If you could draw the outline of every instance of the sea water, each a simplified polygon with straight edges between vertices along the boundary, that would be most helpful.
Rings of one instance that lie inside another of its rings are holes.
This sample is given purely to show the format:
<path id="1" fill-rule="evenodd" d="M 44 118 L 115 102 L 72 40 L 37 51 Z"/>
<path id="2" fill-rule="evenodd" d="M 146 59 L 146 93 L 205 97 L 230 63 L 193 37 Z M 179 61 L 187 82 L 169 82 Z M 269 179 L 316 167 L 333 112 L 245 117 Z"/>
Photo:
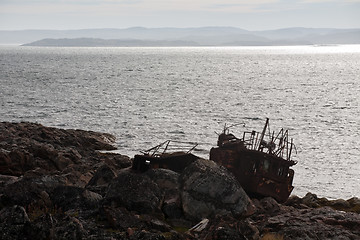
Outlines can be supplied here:
<path id="1" fill-rule="evenodd" d="M 246 47 L 95 48 L 52 48 L 9 46 L 0 47 L 0 121 L 27 121 L 40 123 L 46 126 L 91 130 L 111 133 L 117 137 L 116 144 L 120 153 L 131 156 L 169 139 L 199 143 L 195 154 L 208 158 L 210 148 L 216 145 L 218 135 L 226 125 L 241 124 L 229 130 L 240 138 L 244 130 L 262 130 L 266 117 L 270 118 L 270 129 L 276 132 L 282 128 L 289 129 L 289 134 L 297 147 L 292 156 L 298 163 L 294 167 L 295 173 L 293 194 L 304 196 L 308 191 L 330 199 L 360 196 L 360 45 L 337 46 Z"/>

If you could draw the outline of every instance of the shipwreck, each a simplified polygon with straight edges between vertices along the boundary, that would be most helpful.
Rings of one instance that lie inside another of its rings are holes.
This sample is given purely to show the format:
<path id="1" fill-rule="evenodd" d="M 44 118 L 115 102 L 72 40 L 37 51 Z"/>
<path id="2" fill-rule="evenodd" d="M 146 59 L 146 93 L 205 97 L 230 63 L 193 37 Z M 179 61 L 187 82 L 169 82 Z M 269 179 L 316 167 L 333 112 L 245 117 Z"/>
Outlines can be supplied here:
<path id="1" fill-rule="evenodd" d="M 244 189 L 250 196 L 257 197 L 271 196 L 279 202 L 283 202 L 287 200 L 294 187 L 292 185 L 294 174 L 294 170 L 290 168 L 298 162 L 291 160 L 292 152 L 296 150 L 292 139 L 289 139 L 288 130 L 281 129 L 277 134 L 270 132 L 269 119 L 267 119 L 262 132 L 250 131 L 252 132 L 244 132 L 242 138 L 238 138 L 229 132 L 229 127 L 225 127 L 222 133 L 218 137 L 217 147 L 210 148 L 210 160 L 227 168 L 236 178 Z M 151 168 L 164 168 L 180 173 L 190 164 L 200 158 L 191 152 L 197 147 L 196 143 L 179 142 L 168 140 L 156 146 L 141 152 L 143 154 L 135 155 L 133 160 L 132 169 L 139 172 L 144 172 Z M 184 151 L 184 144 L 191 145 Z"/>
<path id="2" fill-rule="evenodd" d="M 243 188 L 249 195 L 262 197 L 267 196 L 273 197 L 279 202 L 283 202 L 287 200 L 294 187 L 292 185 L 294 174 L 294 170 L 290 168 L 298 162 L 291 160 L 291 155 L 296 149 L 292 139 L 289 139 L 288 130 L 281 129 L 277 134 L 270 132 L 269 119 L 267 118 L 262 132 L 252 131 L 248 132 L 244 132 L 242 137 L 238 138 L 229 132 L 229 128 L 225 127 L 224 130 L 218 137 L 217 147 L 210 149 L 210 159 L 223 166 L 233 173 Z"/>

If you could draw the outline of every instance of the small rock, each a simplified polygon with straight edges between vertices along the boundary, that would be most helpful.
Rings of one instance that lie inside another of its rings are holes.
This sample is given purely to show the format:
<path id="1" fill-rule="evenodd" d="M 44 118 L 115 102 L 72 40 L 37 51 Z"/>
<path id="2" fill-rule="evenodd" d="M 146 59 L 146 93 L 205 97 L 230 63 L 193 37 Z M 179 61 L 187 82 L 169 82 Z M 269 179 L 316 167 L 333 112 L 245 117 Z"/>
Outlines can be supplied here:
<path id="1" fill-rule="evenodd" d="M 121 231 L 127 231 L 130 229 L 138 229 L 138 228 L 142 229 L 146 228 L 146 224 L 138 217 L 137 217 L 126 209 L 127 208 L 121 208 L 103 207 L 100 212 L 104 219 L 107 223 L 109 228 L 117 229 Z M 133 230 L 132 233 L 134 232 Z"/>
<path id="2" fill-rule="evenodd" d="M 2 208 L 0 212 L 0 239 L 24 239 L 27 237 L 24 228 L 30 221 L 28 216 L 25 210 L 22 206 L 14 205 L 16 206 Z"/>
<path id="3" fill-rule="evenodd" d="M 92 178 L 87 185 L 90 186 L 101 186 L 105 185 L 106 186 L 117 176 L 115 172 L 106 164 L 104 164 L 96 170 L 96 171 Z"/>
<path id="4" fill-rule="evenodd" d="M 302 199 L 302 203 L 310 207 L 315 208 L 320 207 L 320 204 L 318 203 L 318 199 L 317 195 L 309 192 L 309 193 L 306 194 Z"/>
<path id="5" fill-rule="evenodd" d="M 342 199 L 339 199 L 335 200 L 329 201 L 329 206 L 330 206 L 335 209 L 339 210 L 348 209 L 350 208 L 350 203 L 347 201 Z"/>
<path id="6" fill-rule="evenodd" d="M 24 208 L 24 207 L 16 205 L 15 205 L 11 207 L 6 207 L 1 210 L 0 213 L 0 222 L 4 224 L 17 225 L 22 225 L 30 221 L 28 216 Z"/>
<path id="7" fill-rule="evenodd" d="M 62 219 L 58 219 L 58 222 L 55 227 L 54 230 L 55 239 L 86 239 L 86 235 L 87 233 L 83 225 L 80 220 L 74 217 L 68 216 L 66 216 Z"/>

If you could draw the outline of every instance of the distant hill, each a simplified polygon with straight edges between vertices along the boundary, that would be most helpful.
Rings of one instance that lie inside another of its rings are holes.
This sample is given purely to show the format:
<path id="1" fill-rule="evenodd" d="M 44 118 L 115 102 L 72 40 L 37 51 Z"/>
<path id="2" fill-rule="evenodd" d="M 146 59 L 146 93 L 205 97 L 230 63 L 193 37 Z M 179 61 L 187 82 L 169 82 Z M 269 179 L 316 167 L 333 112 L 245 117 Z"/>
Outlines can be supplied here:
<path id="1" fill-rule="evenodd" d="M 243 29 L 231 27 L 213 27 L 191 28 L 152 28 L 134 27 L 125 29 L 93 29 L 71 30 L 30 30 L 8 31 L 0 31 L 0 44 L 24 44 L 34 46 L 227 46 L 250 45 L 293 45 L 316 44 L 360 44 L 360 29 L 343 29 L 321 28 L 291 28 L 263 31 L 248 31 Z"/>
<path id="2" fill-rule="evenodd" d="M 307 42 L 313 44 L 360 44 L 360 29 L 343 29 L 321 28 L 288 28 L 284 29 L 265 31 L 253 32 L 256 34 L 267 38 L 274 41 L 278 40 L 279 41 L 289 40 L 290 41 Z"/>
<path id="3" fill-rule="evenodd" d="M 119 39 L 110 39 L 110 40 L 94 38 L 81 38 L 69 39 L 66 38 L 62 39 L 44 39 L 27 44 L 23 44 L 23 46 L 35 46 L 58 47 L 60 46 L 65 47 L 128 47 L 149 46 L 147 47 L 154 46 L 197 46 L 197 43 L 193 42 L 177 40 L 178 41 L 156 40 L 149 40 L 125 39 L 117 40 Z"/>

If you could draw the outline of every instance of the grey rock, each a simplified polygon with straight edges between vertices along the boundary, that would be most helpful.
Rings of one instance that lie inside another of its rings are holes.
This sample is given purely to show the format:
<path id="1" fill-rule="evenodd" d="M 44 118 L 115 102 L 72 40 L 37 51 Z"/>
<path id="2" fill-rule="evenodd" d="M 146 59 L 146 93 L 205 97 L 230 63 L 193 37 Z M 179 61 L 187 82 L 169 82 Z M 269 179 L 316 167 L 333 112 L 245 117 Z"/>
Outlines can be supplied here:
<path id="1" fill-rule="evenodd" d="M 145 173 L 148 176 L 155 182 L 164 193 L 164 197 L 163 201 L 162 210 L 166 217 L 171 219 L 183 217 L 181 199 L 181 194 L 180 175 L 179 173 L 166 169 L 151 169 Z"/>
<path id="2" fill-rule="evenodd" d="M 251 214 L 254 210 L 254 207 L 251 201 L 233 175 L 226 169 L 209 160 L 199 159 L 187 167 L 181 175 L 181 179 L 183 188 L 181 194 L 183 210 L 187 217 L 195 220 L 199 220 L 217 214 L 231 214 L 239 216 Z"/>

